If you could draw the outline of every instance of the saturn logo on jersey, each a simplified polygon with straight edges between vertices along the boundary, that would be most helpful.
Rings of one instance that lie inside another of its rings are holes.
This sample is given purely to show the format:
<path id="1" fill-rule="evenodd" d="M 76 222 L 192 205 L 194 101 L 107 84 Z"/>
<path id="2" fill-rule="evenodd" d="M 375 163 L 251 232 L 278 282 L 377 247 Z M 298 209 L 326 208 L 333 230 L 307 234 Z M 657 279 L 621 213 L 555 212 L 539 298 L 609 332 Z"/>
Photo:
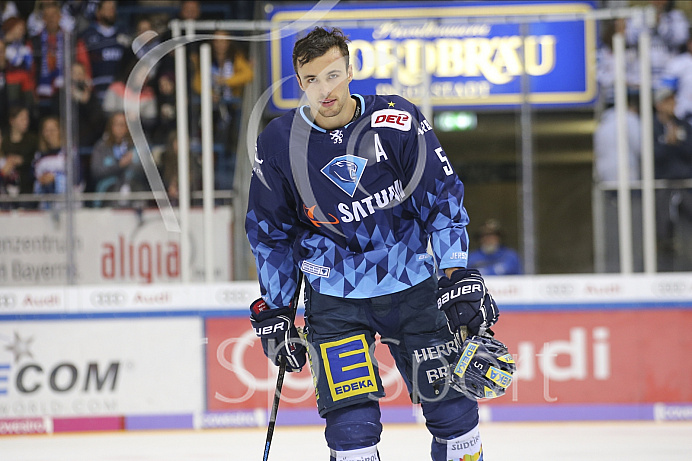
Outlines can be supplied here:
<path id="1" fill-rule="evenodd" d="M 321 172 L 342 190 L 350 196 L 353 197 L 363 173 L 367 163 L 367 159 L 360 157 L 349 155 L 344 155 L 333 159 L 321 169 Z"/>
<path id="2" fill-rule="evenodd" d="M 308 207 L 303 203 L 303 210 L 305 214 L 312 224 L 316 227 L 320 227 L 325 224 L 330 224 L 332 225 L 340 223 L 339 219 L 332 214 L 328 213 L 330 220 L 326 221 L 322 221 L 318 220 L 315 216 L 315 209 L 318 205 L 313 205 L 312 207 Z"/>
<path id="3" fill-rule="evenodd" d="M 334 402 L 345 398 L 377 391 L 378 387 L 373 365 L 365 335 L 361 334 L 343 339 L 322 344 L 320 346 L 331 396 Z"/>

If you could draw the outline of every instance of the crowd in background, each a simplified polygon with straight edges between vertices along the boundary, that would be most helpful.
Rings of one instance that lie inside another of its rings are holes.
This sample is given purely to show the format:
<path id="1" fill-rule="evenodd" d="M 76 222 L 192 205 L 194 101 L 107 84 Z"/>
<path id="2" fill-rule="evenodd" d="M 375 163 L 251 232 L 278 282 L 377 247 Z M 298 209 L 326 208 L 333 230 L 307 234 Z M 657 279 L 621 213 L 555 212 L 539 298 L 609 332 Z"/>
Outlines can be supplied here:
<path id="1" fill-rule="evenodd" d="M 653 112 L 654 174 L 658 184 L 656 190 L 656 206 L 657 266 L 659 271 L 692 270 L 692 247 L 689 243 L 689 237 L 692 233 L 692 188 L 684 180 L 692 180 L 692 62 L 692 36 L 689 19 L 676 2 L 671 0 L 655 0 L 648 2 L 639 2 L 640 6 L 649 3 L 656 9 L 656 23 L 651 29 L 651 63 Z M 606 272 L 619 272 L 618 224 L 617 199 L 618 159 L 617 119 L 614 107 L 614 72 L 613 37 L 617 32 L 625 38 L 625 71 L 627 83 L 628 108 L 626 117 L 629 179 L 631 187 L 634 271 L 643 271 L 643 255 L 641 175 L 641 127 L 639 111 L 640 82 L 638 44 L 639 37 L 646 26 L 640 16 L 628 20 L 620 19 L 600 23 L 601 42 L 598 52 L 597 72 L 604 109 L 600 115 L 594 135 L 594 176 L 604 189 L 604 226 L 606 230 Z"/>
<path id="2" fill-rule="evenodd" d="M 137 96 L 138 114 L 169 196 L 175 202 L 178 194 L 178 150 L 176 132 L 176 94 L 173 55 L 167 55 L 145 78 L 141 93 L 134 95 L 126 85 L 135 65 L 150 50 L 172 37 L 167 24 L 172 19 L 253 19 L 255 1 L 225 2 L 177 1 L 46 0 L 22 1 L 0 0 L 0 196 L 21 198 L 0 203 L 0 209 L 57 207 L 51 200 L 24 200 L 25 194 L 62 194 L 68 186 L 65 148 L 62 92 L 65 70 L 65 33 L 75 38 L 71 69 L 76 154 L 74 158 L 71 188 L 81 192 L 119 192 L 124 196 L 148 188 L 139 155 L 128 129 L 125 101 Z M 671 0 L 653 0 L 636 4 L 652 4 L 656 10 L 656 24 L 651 30 L 651 54 L 655 112 L 654 131 L 656 180 L 692 179 L 692 38 L 688 16 Z M 638 36 L 646 25 L 637 17 L 598 22 L 597 75 L 601 105 L 597 110 L 598 126 L 594 134 L 594 176 L 597 183 L 611 185 L 606 187 L 607 271 L 619 271 L 617 236 L 617 194 L 612 184 L 617 178 L 616 118 L 613 107 L 614 68 L 612 38 L 619 31 L 626 39 L 626 70 L 630 108 L 627 118 L 631 178 L 635 187 L 640 178 L 640 149 Z M 240 116 L 239 101 L 244 87 L 254 76 L 244 42 L 229 40 L 227 32 L 217 30 L 212 45 L 212 71 L 215 171 L 216 190 L 231 190 Z M 656 206 L 659 270 L 692 268 L 692 245 L 686 244 L 686 230 L 692 231 L 692 192 L 691 188 L 657 188 Z M 201 90 L 198 41 L 187 46 L 190 132 L 190 176 L 192 191 L 201 189 L 199 94 Z M 633 191 L 635 270 L 641 270 L 641 193 Z M 116 206 L 135 202 L 94 200 L 83 203 L 88 206 Z M 622 2 L 600 1 L 598 7 L 622 6 Z M 134 47 L 134 38 L 147 37 Z"/>
<path id="3" fill-rule="evenodd" d="M 225 2 L 173 1 L 50 0 L 20 1 L 0 0 L 0 195 L 15 196 L 22 194 L 62 194 L 68 186 L 67 158 L 74 158 L 71 187 L 80 192 L 120 192 L 124 197 L 134 191 L 147 191 L 148 186 L 137 150 L 128 129 L 125 101 L 135 98 L 144 131 L 171 198 L 177 199 L 177 147 L 175 142 L 176 116 L 174 61 L 172 54 L 166 56 L 145 76 L 142 91 L 136 95 L 126 84 L 135 65 L 148 51 L 171 37 L 167 23 L 172 19 L 252 19 L 254 5 L 252 1 Z M 242 43 L 229 40 L 226 32 L 216 30 L 212 46 L 212 81 L 215 127 L 214 147 L 217 189 L 231 189 L 242 89 L 253 77 L 252 67 Z M 66 156 L 65 149 L 64 92 L 66 35 L 73 37 L 71 73 L 76 156 Z M 201 84 L 198 43 L 187 48 L 190 110 L 198 112 Z M 202 180 L 199 165 L 199 116 L 191 119 L 191 186 L 198 191 Z M 0 203 L 1 208 L 48 208 L 58 206 L 50 201 L 15 200 Z M 138 36 L 146 38 L 135 47 L 131 44 Z M 101 206 L 101 201 L 90 201 L 87 206 Z"/>

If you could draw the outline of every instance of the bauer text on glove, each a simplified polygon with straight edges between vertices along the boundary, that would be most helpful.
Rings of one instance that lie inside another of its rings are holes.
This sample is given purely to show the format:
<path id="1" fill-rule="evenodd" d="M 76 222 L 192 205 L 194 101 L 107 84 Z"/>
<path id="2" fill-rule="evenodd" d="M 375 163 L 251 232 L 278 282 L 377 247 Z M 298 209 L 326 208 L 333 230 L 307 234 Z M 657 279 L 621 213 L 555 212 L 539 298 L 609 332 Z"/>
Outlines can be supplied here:
<path id="1" fill-rule="evenodd" d="M 272 309 L 268 308 L 264 300 L 260 298 L 252 303 L 250 320 L 256 335 L 260 338 L 265 355 L 277 366 L 285 360 L 287 371 L 291 372 L 300 371 L 306 362 L 306 349 L 292 320 L 291 308 L 287 307 Z"/>
<path id="2" fill-rule="evenodd" d="M 497 305 L 487 290 L 483 279 L 477 269 L 458 269 L 449 277 L 441 277 L 438 282 L 437 307 L 445 312 L 451 333 L 458 334 L 461 327 L 466 327 L 471 335 L 476 335 L 486 330 L 497 321 L 499 314 Z"/>

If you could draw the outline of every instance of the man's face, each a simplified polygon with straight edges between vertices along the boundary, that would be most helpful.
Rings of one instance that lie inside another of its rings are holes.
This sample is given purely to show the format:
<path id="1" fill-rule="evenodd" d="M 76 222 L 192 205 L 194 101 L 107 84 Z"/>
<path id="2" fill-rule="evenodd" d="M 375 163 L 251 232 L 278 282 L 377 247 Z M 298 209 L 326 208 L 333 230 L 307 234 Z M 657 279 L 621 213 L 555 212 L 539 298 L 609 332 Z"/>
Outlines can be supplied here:
<path id="1" fill-rule="evenodd" d="M 56 148 L 60 147 L 61 143 L 60 136 L 60 128 L 56 120 L 48 120 L 43 124 L 42 134 L 48 148 Z"/>
<path id="2" fill-rule="evenodd" d="M 110 26 L 114 25 L 116 20 L 117 12 L 116 2 L 112 1 L 105 1 L 101 3 L 100 8 L 97 13 L 97 16 L 100 22 L 105 25 Z"/>
<path id="3" fill-rule="evenodd" d="M 45 23 L 45 27 L 49 33 L 55 33 L 59 30 L 59 26 L 61 18 L 61 14 L 60 9 L 54 6 L 49 6 L 44 9 L 42 17 Z"/>
<path id="4" fill-rule="evenodd" d="M 346 65 L 346 59 L 336 46 L 323 55 L 299 67 L 297 77 L 300 87 L 305 93 L 311 108 L 316 123 L 323 128 L 328 129 L 340 127 L 348 123 L 353 115 L 352 111 L 344 111 L 345 107 L 352 107 L 347 103 L 351 102 L 349 84 L 352 79 L 352 67 Z"/>
<path id="5" fill-rule="evenodd" d="M 672 95 L 656 103 L 656 110 L 660 113 L 670 116 L 674 116 L 675 112 L 676 104 L 675 97 L 676 96 Z"/>
<path id="6" fill-rule="evenodd" d="M 201 10 L 200 5 L 198 1 L 184 1 L 181 3 L 180 14 L 180 18 L 184 20 L 191 19 L 195 20 L 200 18 Z"/>

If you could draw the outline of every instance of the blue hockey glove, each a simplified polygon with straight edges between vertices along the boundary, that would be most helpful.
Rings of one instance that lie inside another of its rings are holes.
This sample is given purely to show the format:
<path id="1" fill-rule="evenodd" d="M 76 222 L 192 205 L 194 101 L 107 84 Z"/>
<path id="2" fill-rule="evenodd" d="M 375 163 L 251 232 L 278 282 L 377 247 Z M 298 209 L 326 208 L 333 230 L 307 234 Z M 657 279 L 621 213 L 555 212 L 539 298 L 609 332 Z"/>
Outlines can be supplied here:
<path id="1" fill-rule="evenodd" d="M 291 307 L 272 309 L 267 306 L 264 300 L 260 298 L 253 302 L 250 307 L 251 313 L 250 320 L 256 335 L 260 338 L 265 355 L 278 367 L 285 360 L 287 372 L 300 372 L 306 361 L 306 350 L 291 317 Z"/>
<path id="2" fill-rule="evenodd" d="M 484 333 L 488 328 L 497 322 L 499 315 L 499 311 L 497 305 L 492 297 L 488 292 L 479 271 L 474 269 L 458 269 L 452 273 L 451 278 L 443 277 L 438 280 L 437 305 L 446 315 L 450 330 L 462 344 L 466 336 L 461 333 L 461 327 L 467 327 L 468 333 L 472 336 Z"/>

